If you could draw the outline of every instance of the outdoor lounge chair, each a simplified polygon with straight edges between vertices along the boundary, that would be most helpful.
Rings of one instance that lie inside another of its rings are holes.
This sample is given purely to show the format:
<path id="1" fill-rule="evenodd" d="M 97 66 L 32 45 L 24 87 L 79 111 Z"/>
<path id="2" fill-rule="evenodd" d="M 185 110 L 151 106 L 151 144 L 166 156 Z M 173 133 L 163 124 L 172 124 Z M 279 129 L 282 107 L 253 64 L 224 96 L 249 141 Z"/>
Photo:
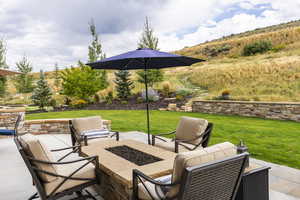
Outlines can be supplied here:
<path id="1" fill-rule="evenodd" d="M 186 199 L 209 200 L 234 200 L 240 183 L 242 174 L 248 161 L 249 153 L 245 153 L 237 155 L 235 146 L 233 144 L 226 142 L 227 143 L 218 144 L 201 150 L 179 153 L 175 158 L 173 171 L 171 175 L 153 179 L 138 170 L 133 170 L 133 199 L 149 200 L 172 199 L 182 200 Z"/>
<path id="2" fill-rule="evenodd" d="M 84 189 L 97 183 L 97 180 L 95 170 L 99 170 L 98 158 L 97 156 L 85 157 L 86 158 L 78 157 L 78 159 L 69 160 L 71 159 L 65 160 L 68 156 L 79 151 L 80 146 L 57 149 L 52 151 L 62 151 L 72 149 L 72 150 L 57 161 L 54 161 L 51 153 L 48 149 L 36 136 L 30 134 L 26 134 L 22 136 L 15 136 L 14 138 L 17 148 L 23 159 L 33 179 L 33 184 L 37 187 L 37 192 L 29 198 L 29 200 L 39 198 L 42 200 L 54 200 L 64 196 L 76 193 L 79 197 L 78 199 L 90 198 L 95 199 L 88 191 Z M 83 195 L 82 191 L 84 191 L 88 194 Z"/>
<path id="3" fill-rule="evenodd" d="M 198 149 L 207 147 L 208 145 L 211 134 L 213 128 L 213 124 L 204 119 L 199 118 L 185 117 L 181 117 L 181 119 L 176 130 L 170 133 L 164 134 L 152 135 L 152 145 L 174 152 L 178 153 L 179 152 L 190 151 Z M 159 137 L 162 136 L 167 136 L 170 135 L 175 135 L 175 138 L 172 139 Z"/>
<path id="4" fill-rule="evenodd" d="M 111 139 L 112 137 L 116 137 L 117 142 L 119 139 L 119 133 L 117 132 L 110 131 L 108 127 L 103 123 L 103 121 L 100 116 L 94 116 L 92 117 L 75 118 L 69 121 L 72 143 L 73 146 L 77 144 L 87 146 L 89 142 L 90 143 L 98 141 L 99 139 L 103 140 L 104 139 Z"/>

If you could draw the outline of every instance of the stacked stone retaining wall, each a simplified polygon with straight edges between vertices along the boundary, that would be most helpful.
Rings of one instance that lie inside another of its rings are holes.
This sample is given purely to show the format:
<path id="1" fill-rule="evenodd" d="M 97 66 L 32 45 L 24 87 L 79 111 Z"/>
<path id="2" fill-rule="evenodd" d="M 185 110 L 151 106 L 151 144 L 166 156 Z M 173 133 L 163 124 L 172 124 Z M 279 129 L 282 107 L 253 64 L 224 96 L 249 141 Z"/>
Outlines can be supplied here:
<path id="1" fill-rule="evenodd" d="M 207 113 L 216 114 L 223 114 L 245 116 L 256 117 L 270 119 L 286 120 L 290 120 L 300 122 L 300 103 L 298 102 L 284 103 L 286 102 L 258 102 L 236 101 L 215 101 L 211 100 L 211 101 L 202 100 L 200 101 L 194 101 L 192 105 L 192 111 L 195 112 Z"/>

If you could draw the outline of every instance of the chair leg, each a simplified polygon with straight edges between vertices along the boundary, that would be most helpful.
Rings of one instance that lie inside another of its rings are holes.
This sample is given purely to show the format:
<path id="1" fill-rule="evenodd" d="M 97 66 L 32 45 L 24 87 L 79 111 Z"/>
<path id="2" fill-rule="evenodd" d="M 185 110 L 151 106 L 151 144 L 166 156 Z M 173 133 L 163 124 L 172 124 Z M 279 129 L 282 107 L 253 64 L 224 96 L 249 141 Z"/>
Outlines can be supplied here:
<path id="1" fill-rule="evenodd" d="M 98 200 L 87 190 L 84 191 L 89 195 L 87 196 L 94 200 Z"/>
<path id="2" fill-rule="evenodd" d="M 30 197 L 28 200 L 32 200 L 38 198 L 39 198 L 38 193 L 36 193 L 31 196 Z"/>

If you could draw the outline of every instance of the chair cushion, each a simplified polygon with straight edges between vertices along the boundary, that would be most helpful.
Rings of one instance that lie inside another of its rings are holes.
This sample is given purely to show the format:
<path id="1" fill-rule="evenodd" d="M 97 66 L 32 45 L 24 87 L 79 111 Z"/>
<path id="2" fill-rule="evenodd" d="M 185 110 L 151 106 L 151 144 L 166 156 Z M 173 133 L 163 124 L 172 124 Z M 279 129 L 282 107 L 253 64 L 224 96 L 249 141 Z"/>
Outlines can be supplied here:
<path id="1" fill-rule="evenodd" d="M 77 169 L 85 163 L 88 161 L 81 161 L 79 162 L 69 164 L 59 165 L 58 164 L 57 170 L 59 175 L 69 176 L 71 174 Z M 95 178 L 95 167 L 90 163 L 81 169 L 76 173 L 71 177 L 84 178 Z M 89 182 L 88 180 L 67 180 L 66 182 L 62 184 L 58 190 L 54 193 L 57 193 L 84 183 Z M 45 190 L 48 196 L 63 180 L 65 179 L 60 177 L 56 179 L 56 180 L 49 183 L 44 184 Z"/>
<path id="2" fill-rule="evenodd" d="M 103 130 L 99 129 L 93 129 L 95 130 L 91 130 L 83 131 L 82 134 L 83 135 L 87 136 L 88 138 L 99 137 L 108 137 L 110 134 L 111 133 L 107 130 L 101 129 Z"/>
<path id="3" fill-rule="evenodd" d="M 20 137 L 20 142 L 25 151 L 31 156 L 32 156 L 36 159 L 45 161 L 54 162 L 55 162 L 50 151 L 48 149 L 46 145 L 35 136 L 31 134 L 26 134 Z M 57 173 L 56 167 L 55 165 L 51 165 L 40 163 L 34 162 L 37 168 L 46 171 L 53 173 Z M 44 173 L 39 173 L 39 174 L 41 178 L 44 182 L 49 182 L 53 181 L 57 179 L 58 178 Z"/>
<path id="4" fill-rule="evenodd" d="M 182 175 L 185 168 L 194 166 L 218 160 L 225 159 L 225 158 L 233 156 L 237 154 L 236 146 L 228 142 L 218 144 L 199 150 L 180 153 L 177 155 L 174 161 L 174 166 L 172 176 L 172 181 L 173 183 L 181 180 Z M 180 186 L 174 186 L 167 195 L 171 197 L 177 194 L 179 191 Z"/>
<path id="5" fill-rule="evenodd" d="M 166 192 L 162 191 L 161 187 L 157 187 L 153 184 L 147 181 L 144 182 L 145 186 L 141 183 L 138 184 L 138 195 L 139 199 L 144 200 L 152 200 L 151 196 L 149 195 L 149 191 L 150 192 L 152 196 L 155 200 L 159 200 L 164 197 L 165 197 L 165 193 Z M 164 183 L 171 183 L 171 175 L 172 174 L 157 178 L 154 180 Z M 145 187 L 146 185 L 147 189 Z M 148 188 L 148 192 L 147 190 Z"/>
<path id="6" fill-rule="evenodd" d="M 181 117 L 181 119 L 176 130 L 176 139 L 183 140 L 192 140 L 192 141 L 188 143 L 195 144 L 195 145 L 200 143 L 202 139 L 203 138 L 194 139 L 196 138 L 202 134 L 203 134 L 206 129 L 208 125 L 208 121 L 204 119 L 198 118 L 187 117 L 183 116 L 185 117 Z"/>
<path id="7" fill-rule="evenodd" d="M 90 117 L 76 118 L 72 119 L 72 122 L 74 128 L 75 128 L 78 133 L 78 134 L 82 134 L 84 131 L 95 130 L 99 130 L 103 129 L 102 122 L 102 120 L 100 116 L 94 116 Z"/>
<path id="8" fill-rule="evenodd" d="M 168 138 L 167 139 L 163 138 L 168 141 L 166 142 L 160 140 L 156 140 L 155 145 L 156 146 L 169 151 L 175 152 L 175 142 Z M 192 144 L 186 143 L 182 144 L 185 145 L 185 146 L 180 145 L 179 144 L 178 151 L 178 152 L 182 152 L 191 151 L 188 148 L 193 149 L 194 148 L 196 147 Z M 201 145 L 197 147 L 197 149 L 201 149 L 203 148 Z M 184 147 L 186 146 L 189 148 Z"/>
<path id="9" fill-rule="evenodd" d="M 15 134 L 15 130 L 4 129 L 0 129 L 0 135 L 14 135 Z"/>
<path id="10" fill-rule="evenodd" d="M 98 138 L 92 138 L 87 141 L 88 145 L 95 144 L 98 142 L 103 142 L 105 140 L 111 140 L 116 141 L 116 140 L 109 137 L 102 137 Z M 83 142 L 82 140 L 81 145 L 84 145 L 84 141 Z"/>

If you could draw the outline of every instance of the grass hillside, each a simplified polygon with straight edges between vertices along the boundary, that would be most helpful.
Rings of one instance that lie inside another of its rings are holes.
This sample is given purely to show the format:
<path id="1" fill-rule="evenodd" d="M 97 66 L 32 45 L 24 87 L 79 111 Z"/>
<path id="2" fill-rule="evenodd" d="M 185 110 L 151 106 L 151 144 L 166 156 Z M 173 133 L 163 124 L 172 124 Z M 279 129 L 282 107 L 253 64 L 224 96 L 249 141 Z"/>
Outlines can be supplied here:
<path id="1" fill-rule="evenodd" d="M 225 90 L 230 92 L 230 96 L 234 100 L 276 101 L 300 101 L 300 20 L 259 29 L 225 37 L 175 51 L 178 54 L 206 59 L 207 61 L 202 63 L 196 64 L 190 67 L 182 67 L 165 69 L 165 81 L 170 83 L 173 90 L 187 89 L 193 91 L 196 97 L 203 99 L 215 99 Z M 268 41 L 272 46 L 267 52 L 250 56 L 243 56 L 243 50 L 245 46 L 261 41 Z M 10 94 L 7 103 L 29 101 L 27 96 L 15 94 L 15 89 L 11 81 L 8 83 Z M 53 72 L 46 72 L 46 77 L 51 86 L 53 84 Z M 108 73 L 111 84 L 109 90 L 113 89 L 113 71 L 109 71 Z M 144 87 L 136 82 L 134 92 L 139 91 Z M 59 88 L 52 87 L 56 94 Z M 60 100 L 64 99 L 58 95 L 55 95 Z M 161 88 L 162 84 L 156 85 L 156 87 Z M 133 71 L 133 79 L 137 79 Z M 34 75 L 38 78 L 38 72 Z M 105 94 L 105 91 L 101 93 Z"/>

